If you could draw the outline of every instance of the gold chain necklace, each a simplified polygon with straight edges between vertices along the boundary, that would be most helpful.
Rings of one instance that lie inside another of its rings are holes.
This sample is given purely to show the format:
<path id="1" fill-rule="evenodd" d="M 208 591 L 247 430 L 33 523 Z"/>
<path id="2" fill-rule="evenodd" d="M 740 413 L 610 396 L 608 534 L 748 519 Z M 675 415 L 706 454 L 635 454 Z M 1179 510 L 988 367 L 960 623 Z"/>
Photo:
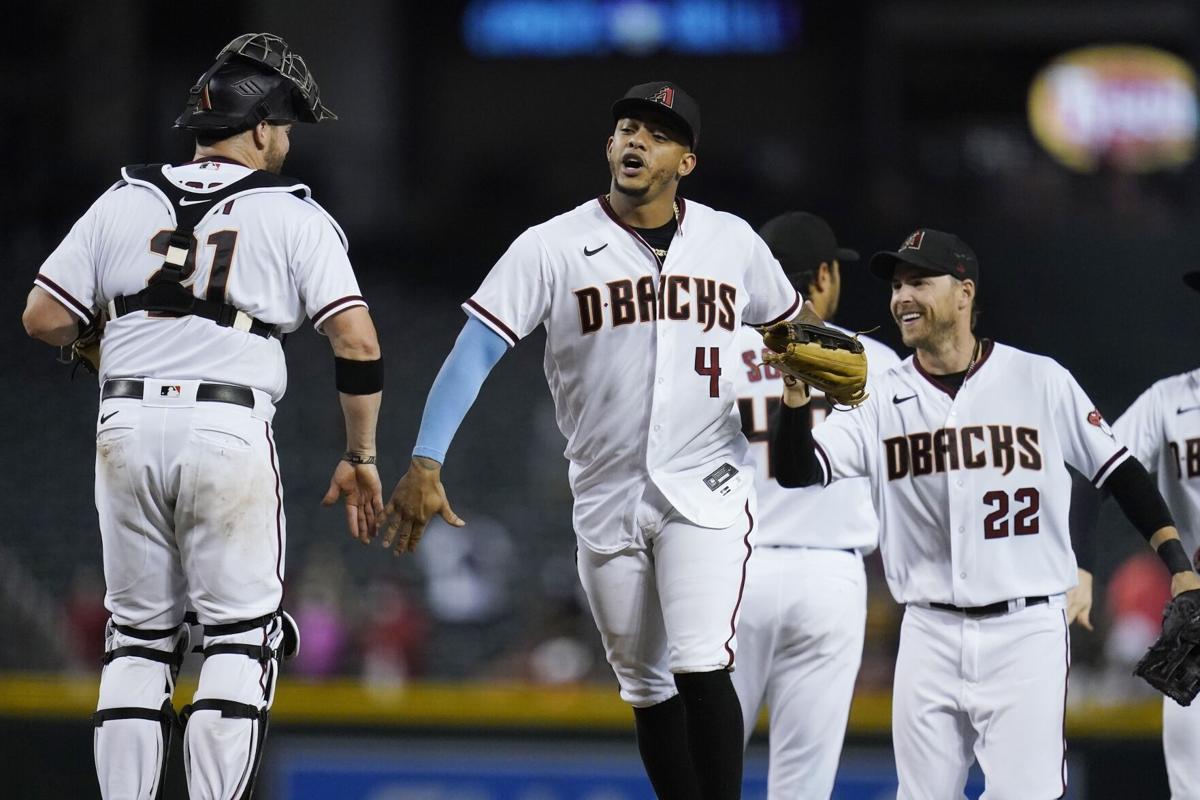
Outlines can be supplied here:
<path id="1" fill-rule="evenodd" d="M 977 359 L 981 352 L 982 348 L 982 343 L 980 339 L 976 338 L 974 344 L 972 356 L 965 372 L 963 380 L 964 382 L 971 377 L 977 362 Z"/>
<path id="2" fill-rule="evenodd" d="M 647 241 L 647 245 L 660 261 L 665 260 L 668 252 L 666 249 L 661 249 L 650 246 Z M 673 200 L 672 208 L 677 227 L 680 223 L 680 212 L 677 200 Z M 611 209 L 611 192 L 605 194 L 605 200 Z"/>

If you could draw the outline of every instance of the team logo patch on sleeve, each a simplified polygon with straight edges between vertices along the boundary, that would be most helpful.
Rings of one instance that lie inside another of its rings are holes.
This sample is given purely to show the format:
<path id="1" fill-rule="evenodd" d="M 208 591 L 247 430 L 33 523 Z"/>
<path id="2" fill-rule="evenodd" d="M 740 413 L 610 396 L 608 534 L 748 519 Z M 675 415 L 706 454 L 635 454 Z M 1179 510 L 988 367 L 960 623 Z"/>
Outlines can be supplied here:
<path id="1" fill-rule="evenodd" d="M 1111 428 L 1096 408 L 1087 414 L 1087 420 L 1090 424 L 1099 428 L 1110 437 L 1114 436 Z"/>

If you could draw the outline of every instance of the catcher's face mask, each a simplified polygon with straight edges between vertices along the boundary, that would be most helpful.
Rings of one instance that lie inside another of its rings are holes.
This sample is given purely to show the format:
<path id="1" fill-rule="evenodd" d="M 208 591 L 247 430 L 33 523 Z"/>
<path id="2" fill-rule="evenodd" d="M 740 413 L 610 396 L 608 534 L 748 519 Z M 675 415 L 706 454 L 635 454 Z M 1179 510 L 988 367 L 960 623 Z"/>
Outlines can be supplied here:
<path id="1" fill-rule="evenodd" d="M 262 121 L 281 122 L 317 122 L 338 117 L 320 101 L 319 88 L 302 57 L 293 51 L 282 38 L 268 33 L 254 33 L 240 35 L 222 49 L 215 62 L 190 89 L 186 108 L 175 123 L 175 127 L 201 132 L 235 132 L 248 129 Z"/>

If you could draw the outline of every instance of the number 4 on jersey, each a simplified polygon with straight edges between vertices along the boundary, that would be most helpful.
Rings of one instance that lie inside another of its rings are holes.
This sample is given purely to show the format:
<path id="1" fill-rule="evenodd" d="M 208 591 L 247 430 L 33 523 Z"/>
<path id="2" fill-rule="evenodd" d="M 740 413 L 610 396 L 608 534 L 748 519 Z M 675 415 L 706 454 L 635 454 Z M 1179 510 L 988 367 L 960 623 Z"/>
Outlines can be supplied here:
<path id="1" fill-rule="evenodd" d="M 714 398 L 719 397 L 719 378 L 722 373 L 720 365 L 720 349 L 716 347 L 707 347 L 707 361 L 704 347 L 697 347 L 695 354 L 695 373 L 709 378 L 709 396 Z"/>

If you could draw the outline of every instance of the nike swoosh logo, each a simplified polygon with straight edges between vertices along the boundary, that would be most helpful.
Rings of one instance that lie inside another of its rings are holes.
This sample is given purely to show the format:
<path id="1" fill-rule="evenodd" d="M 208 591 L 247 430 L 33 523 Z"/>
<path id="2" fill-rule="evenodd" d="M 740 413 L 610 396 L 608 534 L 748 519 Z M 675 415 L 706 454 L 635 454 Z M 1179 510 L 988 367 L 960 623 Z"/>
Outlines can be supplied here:
<path id="1" fill-rule="evenodd" d="M 1200 410 L 1200 405 L 1196 406 L 1188 407 L 1181 407 L 1177 410 L 1177 414 L 1183 414 L 1187 412 L 1196 410 Z"/>
<path id="2" fill-rule="evenodd" d="M 106 415 L 102 415 L 100 418 L 100 423 L 102 424 L 108 421 L 112 417 L 118 413 L 119 413 L 119 409 L 118 411 L 113 411 Z"/>
<path id="3" fill-rule="evenodd" d="M 606 243 L 593 250 L 589 250 L 589 249 L 586 245 L 583 250 L 584 255 L 589 257 L 594 255 L 607 247 L 609 243 Z"/>
<path id="4" fill-rule="evenodd" d="M 179 201 L 179 205 L 184 206 L 212 202 L 212 198 L 204 199 L 190 200 L 186 198 L 181 198 Z"/>
<path id="5" fill-rule="evenodd" d="M 918 395 L 914 394 L 902 398 L 895 394 L 893 398 L 893 403 L 898 405 L 914 398 Z"/>

